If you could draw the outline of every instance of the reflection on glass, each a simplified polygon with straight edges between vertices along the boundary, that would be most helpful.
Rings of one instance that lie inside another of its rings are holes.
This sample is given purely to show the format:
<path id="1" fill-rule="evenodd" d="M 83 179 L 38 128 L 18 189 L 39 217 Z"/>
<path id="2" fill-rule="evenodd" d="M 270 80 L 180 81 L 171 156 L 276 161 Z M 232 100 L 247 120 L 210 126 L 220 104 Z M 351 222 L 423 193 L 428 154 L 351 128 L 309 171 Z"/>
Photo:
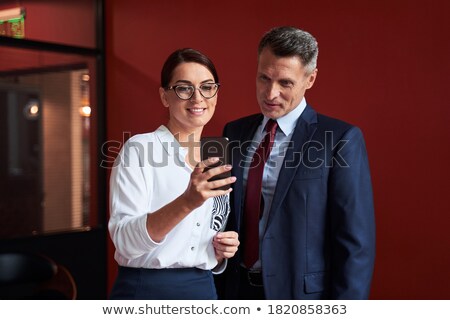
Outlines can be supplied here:
<path id="1" fill-rule="evenodd" d="M 16 8 L 0 9 L 0 35 L 18 38 L 25 38 L 25 9 L 22 7 L 14 7 Z"/>
<path id="2" fill-rule="evenodd" d="M 52 65 L 51 60 L 46 60 L 45 67 L 20 69 L 0 70 L 0 147 L 0 238 L 18 237 L 74 230 L 85 230 L 91 228 L 91 156 L 90 152 L 91 122 L 91 111 L 90 90 L 92 77 L 88 63 L 62 64 Z"/>
<path id="3" fill-rule="evenodd" d="M 0 36 L 5 36 L 70 45 L 92 48 L 96 47 L 95 25 L 97 0 L 0 0 Z"/>

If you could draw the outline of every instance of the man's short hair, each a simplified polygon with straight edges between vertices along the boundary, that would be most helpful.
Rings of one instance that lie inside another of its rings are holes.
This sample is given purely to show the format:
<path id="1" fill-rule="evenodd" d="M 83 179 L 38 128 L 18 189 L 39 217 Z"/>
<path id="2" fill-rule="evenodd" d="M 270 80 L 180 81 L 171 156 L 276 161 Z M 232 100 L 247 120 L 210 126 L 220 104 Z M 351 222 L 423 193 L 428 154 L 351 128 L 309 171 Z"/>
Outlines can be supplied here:
<path id="1" fill-rule="evenodd" d="M 277 27 L 270 30 L 264 35 L 260 41 L 258 49 L 258 56 L 266 47 L 270 48 L 273 54 L 279 57 L 288 57 L 297 56 L 300 58 L 303 65 L 309 74 L 317 68 L 318 48 L 318 44 L 315 38 L 309 33 L 294 27 L 286 26 Z"/>

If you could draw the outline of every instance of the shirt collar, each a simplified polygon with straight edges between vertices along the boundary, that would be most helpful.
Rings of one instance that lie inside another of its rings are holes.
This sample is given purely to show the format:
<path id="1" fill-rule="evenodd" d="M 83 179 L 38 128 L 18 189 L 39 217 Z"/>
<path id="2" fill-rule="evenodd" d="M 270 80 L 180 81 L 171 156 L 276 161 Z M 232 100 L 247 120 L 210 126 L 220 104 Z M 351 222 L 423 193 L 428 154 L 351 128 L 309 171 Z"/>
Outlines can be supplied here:
<path id="1" fill-rule="evenodd" d="M 279 129 L 282 131 L 285 136 L 287 136 L 291 134 L 295 127 L 298 119 L 306 107 L 307 103 L 306 104 L 306 100 L 303 96 L 303 98 L 299 105 L 287 114 L 277 119 L 276 120 L 278 124 Z M 261 128 L 261 133 L 264 134 L 264 130 L 269 118 L 265 116 L 264 117 Z"/>
<path id="2" fill-rule="evenodd" d="M 163 125 L 161 125 L 155 132 L 155 133 L 164 149 L 169 155 L 178 154 L 181 156 L 180 159 L 183 158 L 183 162 L 187 152 L 186 148 L 183 148 L 176 139 L 167 127 Z"/>

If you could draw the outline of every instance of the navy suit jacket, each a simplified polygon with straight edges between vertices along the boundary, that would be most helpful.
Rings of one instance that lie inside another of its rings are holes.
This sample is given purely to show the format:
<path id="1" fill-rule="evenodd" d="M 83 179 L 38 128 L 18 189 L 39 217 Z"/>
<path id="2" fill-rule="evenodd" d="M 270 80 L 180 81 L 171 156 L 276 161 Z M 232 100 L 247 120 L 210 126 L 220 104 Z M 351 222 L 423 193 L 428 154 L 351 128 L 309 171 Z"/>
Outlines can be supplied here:
<path id="1" fill-rule="evenodd" d="M 267 226 L 260 244 L 264 288 L 266 299 L 367 299 L 369 295 L 375 255 L 375 225 L 371 181 L 367 156 L 363 135 L 357 127 L 317 113 L 308 105 L 299 118 L 278 179 Z M 232 194 L 232 210 L 226 229 L 238 232 L 241 240 L 245 241 L 242 223 L 244 193 L 242 160 L 263 116 L 259 114 L 246 117 L 226 124 L 223 135 L 228 137 L 231 143 L 233 169 L 232 174 L 237 177 Z M 215 278 L 219 297 L 225 299 L 237 299 L 239 280 L 241 249 L 230 261 L 225 273 Z"/>

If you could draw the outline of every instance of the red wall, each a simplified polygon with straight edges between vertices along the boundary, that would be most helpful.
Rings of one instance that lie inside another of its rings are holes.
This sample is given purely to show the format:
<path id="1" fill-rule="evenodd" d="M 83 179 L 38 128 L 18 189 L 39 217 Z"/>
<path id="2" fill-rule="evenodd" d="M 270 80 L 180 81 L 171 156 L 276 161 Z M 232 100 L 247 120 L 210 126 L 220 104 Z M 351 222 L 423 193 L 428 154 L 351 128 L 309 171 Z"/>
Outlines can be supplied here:
<path id="1" fill-rule="evenodd" d="M 376 299 L 450 299 L 450 205 L 447 182 L 450 177 L 450 127 L 447 123 L 450 119 L 448 96 L 450 65 L 449 18 L 450 4 L 447 0 L 423 1 L 412 0 L 346 1 L 247 1 L 199 2 L 175 0 L 171 1 L 129 1 L 107 1 L 106 9 L 107 55 L 107 117 L 108 139 L 121 140 L 123 132 L 139 133 L 153 130 L 166 121 L 166 110 L 159 101 L 158 92 L 160 69 L 167 55 L 178 47 L 193 47 L 206 53 L 216 64 L 222 85 L 215 117 L 205 129 L 205 134 L 219 134 L 227 121 L 258 111 L 255 94 L 256 47 L 262 34 L 270 28 L 279 25 L 294 25 L 311 32 L 319 41 L 319 75 L 314 87 L 307 94 L 307 99 L 318 111 L 358 125 L 365 134 L 372 172 L 377 222 L 377 256 L 371 298 Z M 115 267 L 110 246 L 110 281 L 115 277 Z"/>

